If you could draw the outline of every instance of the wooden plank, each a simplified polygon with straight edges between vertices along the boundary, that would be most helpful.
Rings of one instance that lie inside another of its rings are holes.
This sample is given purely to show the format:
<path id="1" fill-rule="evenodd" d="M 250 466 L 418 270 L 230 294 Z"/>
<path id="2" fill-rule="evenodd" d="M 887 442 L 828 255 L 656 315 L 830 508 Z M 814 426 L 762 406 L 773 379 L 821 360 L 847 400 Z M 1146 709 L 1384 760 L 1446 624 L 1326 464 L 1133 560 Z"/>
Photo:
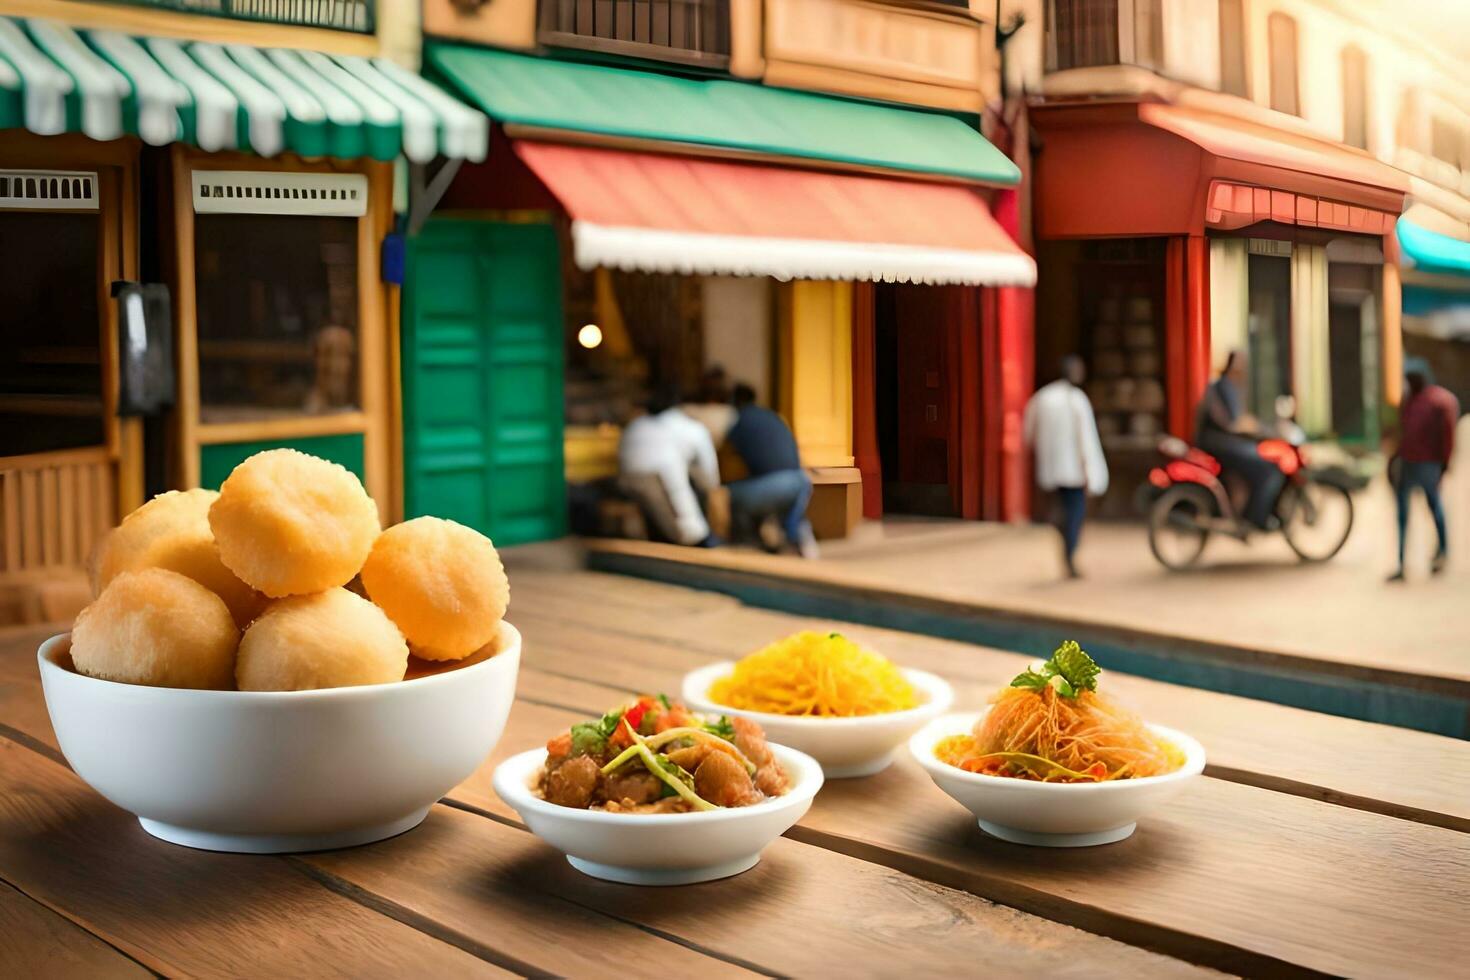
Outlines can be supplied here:
<path id="1" fill-rule="evenodd" d="M 8 884 L 0 882 L 0 976 L 35 978 L 87 977 L 92 978 L 152 978 L 152 973 L 72 922 L 32 900 Z"/>
<path id="2" fill-rule="evenodd" d="M 62 564 L 60 525 L 58 509 L 59 486 L 57 470 L 53 466 L 39 471 L 39 499 L 42 564 L 48 568 Z"/>
<path id="3" fill-rule="evenodd" d="M 21 521 L 19 497 L 20 475 L 14 471 L 0 472 L 0 507 L 4 509 L 0 516 L 4 528 L 0 532 L 0 543 L 3 543 L 4 555 L 3 570 L 8 573 L 18 572 L 21 567 Z"/>
<path id="4" fill-rule="evenodd" d="M 41 563 L 41 537 L 39 495 L 39 474 L 36 470 L 18 473 L 19 479 L 21 549 L 21 568 L 29 570 L 37 568 Z"/>
<path id="5" fill-rule="evenodd" d="M 709 888 L 635 890 L 596 881 L 574 872 L 559 855 L 513 822 L 518 818 L 489 789 L 488 764 L 464 786 L 461 804 L 496 816 L 493 820 L 462 809 L 437 806 L 419 830 L 370 846 L 288 859 L 331 890 L 437 935 L 452 933 L 455 944 L 471 950 L 493 949 L 497 961 L 545 972 L 587 976 L 615 955 L 713 976 L 750 971 L 772 975 L 817 975 L 830 968 L 834 948 L 864 964 L 864 973 L 891 974 L 911 969 L 955 975 L 980 960 L 1008 974 L 1074 976 L 1199 976 L 1205 972 L 1178 961 L 1069 928 L 818 847 L 783 839 L 775 842 L 755 870 L 720 884 L 721 904 L 739 915 L 711 915 L 704 902 L 676 900 L 678 895 L 700 896 Z M 0 740 L 0 788 L 16 788 L 5 766 L 5 750 L 22 741 L 38 753 L 56 752 L 37 687 L 0 678 L 0 713 L 15 727 Z M 537 744 L 579 714 L 518 701 L 495 760 Z M 153 842 L 129 823 L 137 839 L 96 845 L 130 852 L 134 847 L 188 857 L 200 853 Z M 38 643 L 45 629 L 0 630 L 0 650 L 13 651 Z M 206 855 L 204 859 L 273 864 L 277 859 Z M 894 940 L 914 933 L 927 937 L 922 946 Z M 0 875 L 9 866 L 0 844 Z M 107 890 L 113 882 L 99 879 L 92 887 Z M 8 651 L 0 664 L 17 662 Z"/>
<path id="6" fill-rule="evenodd" d="M 1221 970 L 1254 974 L 1292 966 L 1342 975 L 1443 972 L 1458 954 L 1448 931 L 1404 951 L 1406 940 L 1429 922 L 1431 931 L 1452 930 L 1463 906 L 1470 867 L 1470 835 L 1209 778 L 1147 818 L 1128 842 L 1082 851 L 1050 851 L 1006 844 L 980 833 L 969 813 L 942 793 L 912 760 L 903 758 L 885 773 L 867 779 L 831 781 L 792 836 L 1062 922 Z M 565 679 L 531 669 L 521 675 L 520 696 L 558 702 L 570 697 Z M 486 802 L 475 779 L 454 794 Z M 583 717 L 606 709 L 606 697 L 583 706 Z M 518 732 L 508 732 L 502 748 L 529 740 Z"/>
<path id="7" fill-rule="evenodd" d="M 132 816 L 102 799 L 65 767 L 14 741 L 0 738 L 0 784 L 5 790 L 6 807 L 0 808 L 0 877 L 77 923 L 148 968 L 164 974 L 297 975 L 307 966 L 345 976 L 382 975 L 507 975 L 511 972 L 333 891 L 283 860 L 190 850 L 151 839 Z"/>
<path id="8" fill-rule="evenodd" d="M 1109 687 L 1151 719 L 1188 731 L 1206 744 L 1211 776 L 1470 832 L 1470 744 L 1458 740 L 1158 682 L 1109 671 Z M 611 671 L 606 679 L 626 687 L 655 683 L 676 692 L 683 673 L 714 660 L 737 658 L 776 638 L 803 628 L 837 628 L 905 665 L 934 671 L 955 685 L 957 707 L 978 706 L 1034 658 L 973 645 L 829 620 L 815 620 L 732 604 L 676 617 L 622 612 L 617 582 L 595 573 L 567 576 L 570 599 L 561 600 L 562 588 L 546 579 L 527 600 L 512 604 L 512 617 L 526 635 L 528 665 L 543 651 L 555 651 L 568 672 Z M 641 582 L 638 602 L 655 607 L 659 598 Z M 638 663 L 664 670 L 651 677 L 636 673 Z M 676 604 L 684 589 L 662 585 Z M 1289 751 L 1279 741 L 1282 732 L 1290 732 Z"/>
<path id="9" fill-rule="evenodd" d="M 97 531 L 94 519 L 95 507 L 94 502 L 96 465 L 80 465 L 77 469 L 76 502 L 76 511 L 72 519 L 76 522 L 78 541 L 78 549 L 84 557 L 84 563 L 90 556 L 97 537 Z"/>
<path id="10" fill-rule="evenodd" d="M 57 498 L 59 545 L 63 563 L 76 567 L 84 567 L 87 555 L 77 547 L 77 533 L 78 527 L 76 480 L 77 466 L 69 464 L 58 468 Z"/>

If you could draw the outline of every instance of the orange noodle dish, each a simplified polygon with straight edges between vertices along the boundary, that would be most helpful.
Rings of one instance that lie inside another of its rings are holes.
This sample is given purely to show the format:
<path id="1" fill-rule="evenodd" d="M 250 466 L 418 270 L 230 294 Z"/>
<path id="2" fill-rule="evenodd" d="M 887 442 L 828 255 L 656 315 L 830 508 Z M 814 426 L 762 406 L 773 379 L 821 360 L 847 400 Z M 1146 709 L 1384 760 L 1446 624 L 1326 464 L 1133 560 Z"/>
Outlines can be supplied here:
<path id="1" fill-rule="evenodd" d="M 1064 642 L 1046 662 L 1026 670 L 993 697 L 991 709 L 977 722 L 971 734 L 945 737 L 933 750 L 939 761 L 979 774 L 1048 782 L 1097 782 L 1162 775 L 1178 768 L 1184 762 L 1182 751 L 1153 733 L 1139 717 L 1097 690 L 1100 667 L 1073 641 Z"/>
<path id="2" fill-rule="evenodd" d="M 752 805 L 788 792 L 788 777 L 774 756 L 759 725 L 744 718 L 708 717 L 692 714 L 685 706 L 664 696 L 642 696 L 591 721 L 576 724 L 547 742 L 547 759 L 536 788 L 547 802 L 574 808 L 636 814 L 693 812 Z"/>

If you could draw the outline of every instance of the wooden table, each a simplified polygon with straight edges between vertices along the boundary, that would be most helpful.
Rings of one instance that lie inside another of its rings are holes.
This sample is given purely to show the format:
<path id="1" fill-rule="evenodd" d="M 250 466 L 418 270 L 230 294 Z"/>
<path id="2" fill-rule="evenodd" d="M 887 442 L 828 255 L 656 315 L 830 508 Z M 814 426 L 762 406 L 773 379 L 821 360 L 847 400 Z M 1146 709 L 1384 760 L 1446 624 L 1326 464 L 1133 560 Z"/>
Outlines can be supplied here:
<path id="1" fill-rule="evenodd" d="M 496 753 L 410 833 L 378 844 L 336 852 L 266 858 L 198 852 L 157 841 L 74 777 L 54 744 L 33 655 L 47 629 L 0 630 L 0 976 L 290 975 L 409 976 L 503 974 L 646 975 L 656 969 L 680 975 L 1199 975 L 1213 972 L 1433 977 L 1464 968 L 1464 916 L 1470 905 L 1470 747 L 1466 743 L 1113 675 L 1110 684 L 1155 719 L 1194 732 L 1211 752 L 1211 767 L 1197 788 L 1145 819 L 1128 842 L 1072 852 L 1029 849 L 989 839 L 906 758 L 878 777 L 829 783 L 804 821 L 768 849 L 758 867 L 731 880 L 673 889 L 643 889 L 586 879 L 526 830 L 489 787 L 495 762 L 636 691 L 676 691 L 681 673 L 711 659 L 738 654 L 810 622 L 744 607 L 725 597 L 606 575 L 513 566 L 513 616 L 527 640 L 517 703 Z M 947 675 L 966 706 L 1012 675 L 1024 658 L 961 644 L 852 626 L 848 631 L 899 660 Z"/>

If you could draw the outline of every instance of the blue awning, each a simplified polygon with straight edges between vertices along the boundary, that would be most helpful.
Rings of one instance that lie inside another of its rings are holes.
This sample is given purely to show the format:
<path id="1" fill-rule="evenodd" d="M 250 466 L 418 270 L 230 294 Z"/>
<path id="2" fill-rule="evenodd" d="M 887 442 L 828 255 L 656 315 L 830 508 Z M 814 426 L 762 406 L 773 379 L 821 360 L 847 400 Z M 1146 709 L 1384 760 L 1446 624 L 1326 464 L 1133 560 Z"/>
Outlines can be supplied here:
<path id="1" fill-rule="evenodd" d="M 1404 218 L 1397 220 L 1396 229 L 1399 243 L 1405 257 L 1411 260 L 1415 268 L 1425 273 L 1470 276 L 1470 242 L 1465 241 L 1427 229 Z"/>

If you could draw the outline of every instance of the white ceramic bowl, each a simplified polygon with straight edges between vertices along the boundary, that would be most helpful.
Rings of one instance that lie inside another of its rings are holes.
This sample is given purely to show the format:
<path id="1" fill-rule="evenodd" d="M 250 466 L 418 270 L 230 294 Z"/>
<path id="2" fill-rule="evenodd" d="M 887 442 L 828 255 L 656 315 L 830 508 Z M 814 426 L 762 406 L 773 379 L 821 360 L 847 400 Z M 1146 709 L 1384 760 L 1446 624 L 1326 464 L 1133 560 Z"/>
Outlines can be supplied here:
<path id="1" fill-rule="evenodd" d="M 1039 846 L 1070 847 L 1104 844 L 1125 839 L 1132 834 L 1140 817 L 1172 797 L 1203 772 L 1206 752 L 1197 740 L 1175 730 L 1152 724 L 1148 728 L 1184 752 L 1185 760 L 1179 770 L 1159 776 L 1094 783 L 1047 783 L 971 773 L 940 761 L 934 754 L 934 746 L 946 736 L 969 733 L 984 712 L 941 716 L 913 736 L 909 743 L 912 754 L 939 787 L 973 813 L 985 833 L 1010 842 Z"/>
<path id="2" fill-rule="evenodd" d="M 731 708 L 712 701 L 707 694 L 714 681 L 731 673 L 736 665 L 726 660 L 700 668 L 684 675 L 681 698 L 693 710 L 706 713 L 744 716 L 760 723 L 769 740 L 811 754 L 822 766 L 827 778 L 850 778 L 876 774 L 888 766 L 906 738 L 949 709 L 953 701 L 953 690 L 945 680 L 931 673 L 907 668 L 901 671 L 924 700 L 917 707 L 903 711 L 846 718 L 793 716 Z"/>
<path id="3" fill-rule="evenodd" d="M 636 885 L 680 885 L 717 879 L 741 873 L 757 863 L 762 850 L 805 815 L 824 780 L 821 766 L 808 755 L 774 743 L 770 748 L 787 773 L 792 786 L 787 794 L 746 807 L 673 814 L 625 814 L 558 806 L 539 797 L 533 790 L 547 757 L 544 749 L 531 750 L 511 757 L 497 767 L 492 782 L 497 793 L 539 837 L 564 853 L 573 867 L 595 878 Z"/>
<path id="4" fill-rule="evenodd" d="M 418 825 L 434 802 L 476 770 L 500 738 L 515 692 L 521 646 L 519 631 L 503 622 L 497 655 L 464 667 L 397 683 L 293 692 L 202 691 L 130 685 L 85 676 L 68 667 L 69 633 L 46 640 L 38 655 L 46 703 L 62 751 L 75 772 L 105 798 L 137 815 L 147 833 L 175 843 L 209 850 L 258 853 L 309 851 L 349 846 L 389 837 Z"/>

